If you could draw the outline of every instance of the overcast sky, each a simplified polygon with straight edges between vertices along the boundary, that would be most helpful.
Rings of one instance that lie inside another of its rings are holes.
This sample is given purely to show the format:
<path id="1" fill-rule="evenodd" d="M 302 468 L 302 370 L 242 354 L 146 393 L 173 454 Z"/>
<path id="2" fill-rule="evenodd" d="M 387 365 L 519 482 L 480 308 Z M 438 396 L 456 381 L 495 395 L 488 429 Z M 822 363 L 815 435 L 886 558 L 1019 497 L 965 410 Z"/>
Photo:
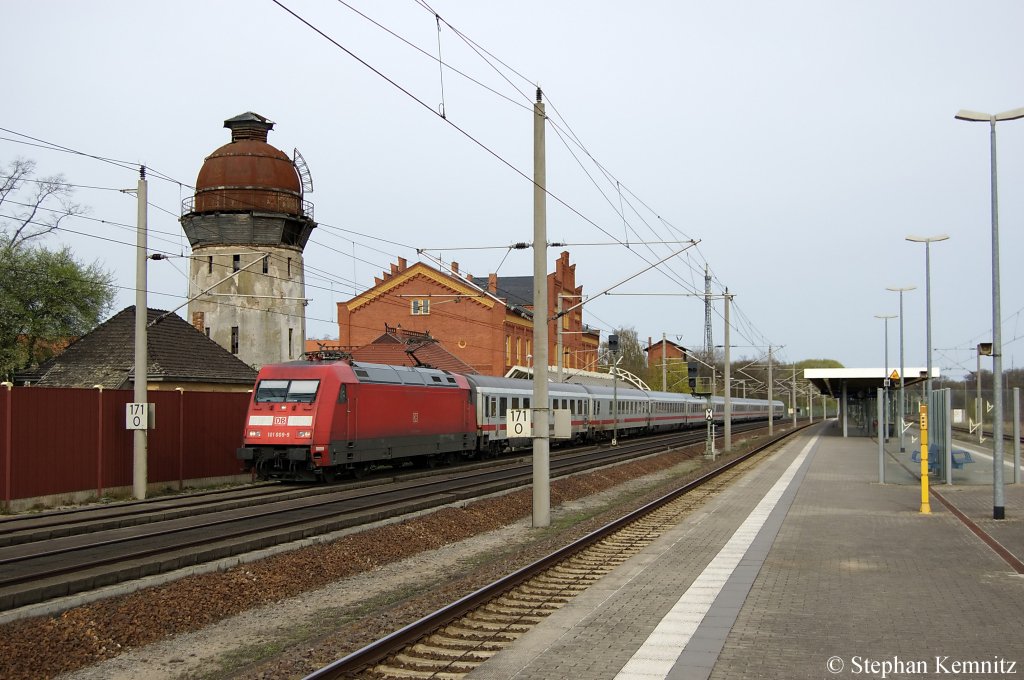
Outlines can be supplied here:
<path id="1" fill-rule="evenodd" d="M 898 295 L 886 286 L 918 286 L 904 296 L 906 364 L 925 364 L 925 251 L 904 236 L 948 234 L 951 240 L 931 245 L 934 365 L 956 375 L 975 366 L 974 346 L 992 335 L 989 127 L 953 120 L 959 108 L 994 113 L 1024 106 L 1024 2 L 1007 0 L 976 4 L 938 0 L 722 2 L 496 2 L 388 0 L 281 0 L 331 41 L 270 1 L 104 2 L 7 2 L 0 31 L 6 61 L 0 121 L 0 163 L 18 156 L 36 159 L 40 175 L 63 173 L 76 189 L 94 221 L 75 220 L 45 245 L 71 244 L 80 258 L 112 270 L 120 287 L 116 310 L 133 303 L 135 198 L 109 189 L 135 187 L 138 172 L 105 162 L 28 145 L 25 135 L 93 155 L 147 165 L 176 182 L 150 177 L 150 247 L 183 256 L 189 249 L 177 219 L 205 156 L 230 140 L 223 120 L 251 110 L 277 123 L 268 141 L 289 154 L 298 147 L 313 176 L 316 229 L 306 251 L 309 337 L 337 337 L 334 304 L 362 291 L 399 256 L 416 262 L 418 247 L 477 276 L 532 274 L 532 254 L 503 247 L 532 235 L 532 128 L 531 100 L 539 82 L 547 103 L 548 241 L 566 242 L 585 293 L 597 294 L 684 246 L 643 241 L 700 241 L 661 268 L 636 277 L 613 292 L 660 294 L 603 296 L 587 304 L 585 321 L 602 329 L 633 326 L 642 338 L 667 336 L 691 348 L 703 345 L 704 303 L 684 293 L 702 292 L 705 263 L 714 275 L 714 293 L 733 292 L 733 356 L 761 357 L 770 343 L 783 361 L 831 357 L 850 367 L 883 366 L 884 324 L 873 315 L 898 313 Z M 1024 364 L 1024 270 L 1024 119 L 998 125 L 1004 369 Z M 174 259 L 150 264 L 149 306 L 170 310 L 185 301 L 187 261 Z M 889 367 L 899 364 L 899 323 L 889 322 Z M 714 340 L 723 342 L 721 302 L 716 305 Z"/>

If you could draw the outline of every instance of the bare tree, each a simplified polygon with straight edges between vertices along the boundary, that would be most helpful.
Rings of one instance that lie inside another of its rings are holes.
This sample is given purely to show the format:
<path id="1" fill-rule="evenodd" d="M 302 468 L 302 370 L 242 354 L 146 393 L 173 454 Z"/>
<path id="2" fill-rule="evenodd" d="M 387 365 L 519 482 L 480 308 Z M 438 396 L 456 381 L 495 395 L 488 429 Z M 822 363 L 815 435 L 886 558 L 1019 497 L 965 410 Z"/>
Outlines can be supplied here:
<path id="1" fill-rule="evenodd" d="M 0 175 L 0 231 L 6 234 L 6 248 L 13 250 L 29 240 L 43 236 L 57 229 L 62 221 L 68 217 L 85 214 L 88 209 L 70 200 L 74 191 L 61 174 L 35 179 L 36 161 L 19 157 L 9 162 Z"/>

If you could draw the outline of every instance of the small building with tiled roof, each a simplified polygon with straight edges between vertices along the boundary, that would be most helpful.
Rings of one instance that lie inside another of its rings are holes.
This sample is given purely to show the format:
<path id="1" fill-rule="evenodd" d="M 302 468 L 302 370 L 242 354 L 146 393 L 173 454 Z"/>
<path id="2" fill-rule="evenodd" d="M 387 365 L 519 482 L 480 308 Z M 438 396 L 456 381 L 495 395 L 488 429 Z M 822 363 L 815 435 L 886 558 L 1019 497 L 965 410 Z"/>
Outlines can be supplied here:
<path id="1" fill-rule="evenodd" d="M 647 355 L 647 361 L 649 368 L 660 367 L 664 360 L 675 361 L 684 363 L 688 361 L 689 351 L 683 346 L 664 338 L 655 342 L 648 338 L 648 346 L 642 349 Z"/>
<path id="2" fill-rule="evenodd" d="M 439 341 L 427 333 L 405 331 L 400 327 L 386 329 L 386 333 L 371 343 L 350 352 L 354 361 L 394 365 L 419 366 L 440 369 L 462 374 L 475 374 L 479 372 L 447 350 Z"/>
<path id="3" fill-rule="evenodd" d="M 479 372 L 447 350 L 437 339 L 426 333 L 405 330 L 400 327 L 386 327 L 385 332 L 369 344 L 354 348 L 343 346 L 333 340 L 307 340 L 306 347 L 307 352 L 327 351 L 340 351 L 358 362 L 383 364 L 396 366 L 429 367 L 461 374 L 475 374 Z"/>
<path id="4" fill-rule="evenodd" d="M 149 390 L 172 390 L 178 387 L 191 391 L 246 391 L 252 388 L 256 378 L 255 370 L 176 315 L 162 310 L 149 309 L 147 334 L 148 368 L 147 382 Z M 107 389 L 132 389 L 134 381 L 134 342 L 135 306 L 130 306 L 115 315 L 89 333 L 69 345 L 65 351 L 32 369 L 17 373 L 16 384 L 46 387 L 73 387 L 92 388 L 100 384 Z"/>

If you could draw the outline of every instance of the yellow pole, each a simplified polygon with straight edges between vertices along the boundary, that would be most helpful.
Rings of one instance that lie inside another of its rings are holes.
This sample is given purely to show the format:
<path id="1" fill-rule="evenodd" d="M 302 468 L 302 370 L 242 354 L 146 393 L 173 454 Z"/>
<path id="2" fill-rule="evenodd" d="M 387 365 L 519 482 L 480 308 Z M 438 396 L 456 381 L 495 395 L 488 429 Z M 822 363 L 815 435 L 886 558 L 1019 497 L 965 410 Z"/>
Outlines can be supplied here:
<path id="1" fill-rule="evenodd" d="M 928 481 L 929 477 L 928 448 L 928 406 L 921 403 L 920 408 L 921 459 L 921 502 L 920 513 L 925 514 L 930 514 L 929 492 Z"/>

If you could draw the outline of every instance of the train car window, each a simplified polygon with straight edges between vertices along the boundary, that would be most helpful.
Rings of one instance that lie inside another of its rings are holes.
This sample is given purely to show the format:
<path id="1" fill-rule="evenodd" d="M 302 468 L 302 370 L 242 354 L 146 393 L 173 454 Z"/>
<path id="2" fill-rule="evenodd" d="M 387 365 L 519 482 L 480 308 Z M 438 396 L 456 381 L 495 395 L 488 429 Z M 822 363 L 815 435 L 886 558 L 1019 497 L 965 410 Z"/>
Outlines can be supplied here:
<path id="1" fill-rule="evenodd" d="M 315 401 L 319 385 L 319 380 L 263 380 L 257 385 L 255 403 L 277 403 L 281 402 L 300 403 L 311 403 Z"/>
<path id="2" fill-rule="evenodd" d="M 369 378 L 369 375 L 367 371 L 362 369 L 355 369 L 355 373 L 358 377 L 365 378 Z"/>
<path id="3" fill-rule="evenodd" d="M 448 383 L 453 385 L 457 385 L 457 381 L 452 377 L 448 375 L 447 380 Z"/>
<path id="4" fill-rule="evenodd" d="M 441 383 L 442 382 L 441 377 L 437 376 L 431 376 L 433 382 L 437 383 Z"/>
<path id="5" fill-rule="evenodd" d="M 347 388 L 345 384 L 342 384 L 339 390 L 338 403 L 345 403 L 347 400 Z"/>
<path id="6" fill-rule="evenodd" d="M 576 404 L 577 404 L 576 400 L 570 400 L 569 403 L 570 411 L 571 415 L 575 415 L 576 413 Z"/>
<path id="7" fill-rule="evenodd" d="M 288 380 L 261 380 L 257 386 L 255 400 L 256 403 L 264 403 L 283 402 L 288 388 Z"/>
<path id="8" fill-rule="evenodd" d="M 502 418 L 506 417 L 508 408 L 507 409 L 508 400 L 505 396 L 500 399 L 499 411 Z"/>
<path id="9" fill-rule="evenodd" d="M 293 380 L 290 384 L 286 398 L 287 402 L 311 403 L 315 402 L 320 380 Z"/>
<path id="10" fill-rule="evenodd" d="M 490 397 L 489 402 L 489 416 L 493 418 L 497 416 L 497 399 L 494 397 Z"/>
<path id="11" fill-rule="evenodd" d="M 528 410 L 531 406 L 531 402 L 530 398 L 524 398 L 523 401 L 523 408 Z"/>
<path id="12" fill-rule="evenodd" d="M 511 408 L 514 410 L 519 409 L 519 407 L 520 401 L 518 397 L 512 397 L 511 400 Z"/>

